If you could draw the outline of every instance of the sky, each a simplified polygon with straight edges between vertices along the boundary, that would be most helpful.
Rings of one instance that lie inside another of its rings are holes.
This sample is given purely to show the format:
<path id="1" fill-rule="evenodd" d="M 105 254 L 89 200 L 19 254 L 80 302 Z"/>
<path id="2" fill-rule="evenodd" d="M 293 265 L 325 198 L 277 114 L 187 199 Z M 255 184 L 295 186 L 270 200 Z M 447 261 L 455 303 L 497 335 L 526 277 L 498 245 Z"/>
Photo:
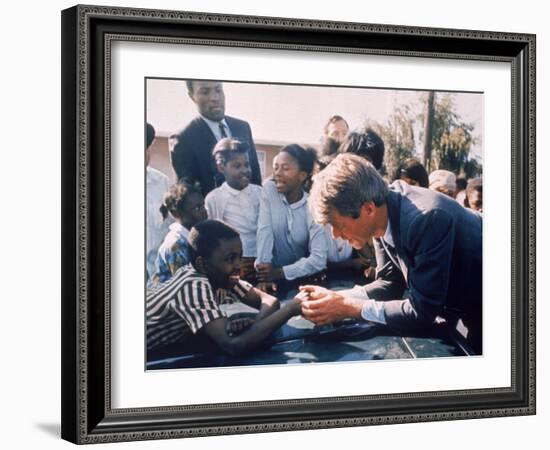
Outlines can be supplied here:
<path id="1" fill-rule="evenodd" d="M 412 105 L 420 112 L 422 91 L 378 89 L 369 87 L 345 87 L 290 85 L 227 82 L 223 84 L 226 97 L 226 114 L 243 119 L 250 123 L 255 141 L 260 142 L 288 143 L 293 142 L 304 144 L 315 145 L 319 143 L 323 128 L 328 118 L 335 114 L 343 116 L 352 130 L 362 128 L 367 121 L 385 123 L 396 107 L 406 104 Z M 195 105 L 188 97 L 184 80 L 173 80 L 148 79 L 147 84 L 147 121 L 154 126 L 159 136 L 167 136 L 182 129 L 197 113 Z M 482 135 L 483 125 L 483 93 L 453 93 L 457 113 L 464 121 L 474 124 L 473 136 L 478 140 L 471 153 L 477 157 L 481 157 L 483 145 Z M 417 152 L 422 144 L 417 141 Z"/>

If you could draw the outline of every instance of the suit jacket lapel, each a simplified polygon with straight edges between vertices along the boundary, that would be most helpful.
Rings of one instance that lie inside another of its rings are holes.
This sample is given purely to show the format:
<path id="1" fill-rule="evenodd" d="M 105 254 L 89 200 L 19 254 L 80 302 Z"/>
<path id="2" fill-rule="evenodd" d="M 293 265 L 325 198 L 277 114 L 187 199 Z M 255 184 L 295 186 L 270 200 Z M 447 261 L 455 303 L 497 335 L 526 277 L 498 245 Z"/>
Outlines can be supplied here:
<path id="1" fill-rule="evenodd" d="M 225 116 L 225 120 L 227 124 L 234 139 L 243 140 L 248 140 L 247 136 L 243 130 L 242 126 L 240 126 L 239 122 L 232 117 L 228 116 Z"/>
<path id="2" fill-rule="evenodd" d="M 406 282 L 408 278 L 408 269 L 409 261 L 403 249 L 401 235 L 401 223 L 400 219 L 401 205 L 401 198 L 399 194 L 390 190 L 388 194 L 387 205 L 389 219 L 391 227 L 391 232 L 395 247 L 393 252 L 390 251 L 391 256 L 397 260 L 397 265 L 403 273 Z"/>
<path id="3" fill-rule="evenodd" d="M 200 145 L 195 146 L 195 153 L 198 159 L 202 160 L 204 167 L 210 167 L 211 172 L 214 176 L 217 172 L 215 162 L 211 155 L 214 147 L 216 143 L 216 139 L 210 128 L 206 122 L 200 117 L 197 118 L 198 125 L 198 129 L 200 136 Z"/>

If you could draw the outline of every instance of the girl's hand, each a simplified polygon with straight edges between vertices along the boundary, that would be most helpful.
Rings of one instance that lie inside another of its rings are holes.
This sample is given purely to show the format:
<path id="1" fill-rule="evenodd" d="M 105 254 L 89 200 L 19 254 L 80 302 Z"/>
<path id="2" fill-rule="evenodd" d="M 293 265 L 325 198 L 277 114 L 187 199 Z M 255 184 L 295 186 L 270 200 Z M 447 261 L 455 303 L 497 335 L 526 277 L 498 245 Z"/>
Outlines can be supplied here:
<path id="1" fill-rule="evenodd" d="M 279 279 L 284 278 L 284 274 L 282 268 L 273 268 L 272 264 L 266 263 L 262 263 L 257 265 L 256 270 L 258 274 L 258 278 L 260 282 L 273 282 Z"/>

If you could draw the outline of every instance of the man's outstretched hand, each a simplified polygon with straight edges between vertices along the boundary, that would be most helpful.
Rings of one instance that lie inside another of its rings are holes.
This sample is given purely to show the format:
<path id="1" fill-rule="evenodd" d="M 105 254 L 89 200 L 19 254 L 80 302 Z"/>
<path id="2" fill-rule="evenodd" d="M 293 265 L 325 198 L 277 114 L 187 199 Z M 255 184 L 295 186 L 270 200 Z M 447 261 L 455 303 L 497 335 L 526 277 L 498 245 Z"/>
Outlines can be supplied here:
<path id="1" fill-rule="evenodd" d="M 307 285 L 300 287 L 300 294 L 307 295 L 307 300 L 302 301 L 301 305 L 302 311 L 302 316 L 318 325 L 341 321 L 347 318 L 361 318 L 362 299 L 350 298 L 344 297 L 336 292 L 319 286 Z"/>

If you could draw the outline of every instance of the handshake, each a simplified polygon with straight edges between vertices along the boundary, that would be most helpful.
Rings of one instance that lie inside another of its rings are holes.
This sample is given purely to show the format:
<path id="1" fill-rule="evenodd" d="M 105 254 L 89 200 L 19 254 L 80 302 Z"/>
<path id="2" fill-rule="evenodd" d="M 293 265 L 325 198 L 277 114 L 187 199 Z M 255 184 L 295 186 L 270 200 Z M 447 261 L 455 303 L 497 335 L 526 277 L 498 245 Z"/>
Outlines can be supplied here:
<path id="1" fill-rule="evenodd" d="M 319 286 L 307 285 L 299 287 L 299 293 L 288 303 L 288 307 L 294 308 L 295 315 L 301 315 L 317 325 L 321 325 L 341 321 L 347 318 L 360 318 L 363 301 L 357 298 L 345 297 L 338 293 Z"/>

